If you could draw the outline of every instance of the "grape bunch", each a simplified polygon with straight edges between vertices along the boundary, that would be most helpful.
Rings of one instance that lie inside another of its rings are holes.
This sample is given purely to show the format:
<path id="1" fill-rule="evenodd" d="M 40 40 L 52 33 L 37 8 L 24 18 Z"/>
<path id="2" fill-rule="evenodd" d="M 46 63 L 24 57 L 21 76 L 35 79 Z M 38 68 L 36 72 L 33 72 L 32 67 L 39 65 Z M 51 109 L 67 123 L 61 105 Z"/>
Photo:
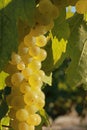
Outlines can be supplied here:
<path id="1" fill-rule="evenodd" d="M 46 30 L 48 26 L 37 26 L 33 29 L 31 29 L 30 33 L 25 36 L 23 41 L 19 44 L 18 49 L 18 53 L 13 52 L 10 60 L 7 67 L 7 71 L 9 74 L 9 75 L 6 80 L 6 84 L 10 86 L 11 86 L 11 93 L 7 98 L 8 105 L 10 106 L 9 116 L 11 119 L 10 123 L 11 123 L 12 128 L 14 128 L 14 130 L 35 130 L 35 126 L 39 125 L 41 122 L 41 118 L 37 111 L 39 111 L 44 107 L 45 103 L 45 96 L 42 90 L 43 82 L 44 82 L 45 72 L 41 69 L 42 65 L 41 62 L 45 60 L 47 56 L 47 53 L 43 47 L 47 44 L 48 40 L 48 37 L 45 36 Z"/>
<path id="2" fill-rule="evenodd" d="M 36 22 L 35 26 L 31 28 L 29 33 L 26 35 L 22 34 L 23 38 L 19 39 L 20 43 L 18 47 L 18 52 L 13 52 L 11 56 L 11 59 L 6 67 L 6 72 L 10 74 L 9 75 L 6 79 L 6 85 L 11 86 L 11 93 L 7 98 L 7 102 L 10 108 L 9 112 L 8 114 L 11 120 L 10 123 L 11 127 L 15 130 L 35 130 L 35 127 L 39 125 L 41 122 L 41 117 L 38 112 L 45 106 L 45 96 L 42 90 L 42 87 L 45 80 L 45 73 L 42 69 L 42 62 L 46 59 L 47 55 L 47 53 L 44 47 L 47 43 L 49 39 L 49 37 L 46 37 L 45 34 L 50 30 L 53 28 L 54 24 L 53 20 L 58 17 L 58 8 L 49 0 L 40 0 L 38 4 L 36 4 L 36 11 L 35 18 Z M 20 20 L 19 23 L 20 25 Z"/>

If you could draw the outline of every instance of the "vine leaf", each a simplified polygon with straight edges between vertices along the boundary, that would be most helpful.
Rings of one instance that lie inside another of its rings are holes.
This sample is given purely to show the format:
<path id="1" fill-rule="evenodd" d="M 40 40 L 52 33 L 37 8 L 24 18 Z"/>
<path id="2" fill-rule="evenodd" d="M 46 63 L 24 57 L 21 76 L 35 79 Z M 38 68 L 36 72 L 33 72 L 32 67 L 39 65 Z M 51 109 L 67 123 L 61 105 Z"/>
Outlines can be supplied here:
<path id="1" fill-rule="evenodd" d="M 45 75 L 43 82 L 51 86 L 52 84 L 52 74 L 51 72 L 49 76 L 47 75 Z"/>
<path id="2" fill-rule="evenodd" d="M 5 100 L 2 100 L 0 104 L 0 121 L 4 116 L 5 118 L 7 111 L 8 113 L 8 106 Z"/>
<path id="3" fill-rule="evenodd" d="M 3 70 L 0 74 L 0 90 L 2 90 L 5 86 L 5 81 L 6 77 L 10 74 L 4 72 Z"/>
<path id="4" fill-rule="evenodd" d="M 0 0 L 0 9 L 4 8 L 13 0 Z"/>
<path id="5" fill-rule="evenodd" d="M 24 22 L 28 23 L 27 27 L 31 27 L 34 26 L 35 22 L 34 16 L 35 8 L 35 0 L 30 1 L 28 0 L 12 0 L 6 7 L 0 10 L 0 71 L 3 70 L 3 69 L 7 63 L 10 58 L 13 51 L 17 51 L 18 45 L 19 43 L 18 26 L 17 22 L 18 24 L 19 19 Z M 23 36 L 25 35 L 23 34 L 22 34 Z M 25 30 L 24 32 L 26 33 Z"/>
<path id="6" fill-rule="evenodd" d="M 53 54 L 54 66 L 56 64 L 61 57 L 62 53 L 65 53 L 66 51 L 67 39 L 66 42 L 63 38 L 59 41 L 56 37 L 53 38 L 52 36 L 52 46 Z"/>
<path id="7" fill-rule="evenodd" d="M 84 44 L 83 48 L 79 62 L 79 66 L 80 68 L 79 72 L 81 76 L 82 80 L 80 81 L 85 84 L 85 89 L 87 89 L 87 39 Z"/>
<path id="8" fill-rule="evenodd" d="M 56 36 L 60 41 L 63 37 L 65 41 L 66 40 L 68 39 L 70 34 L 70 30 L 68 22 L 66 20 L 66 11 L 64 8 L 61 12 L 59 17 L 55 20 L 54 25 L 54 29 L 53 27 L 52 32 L 53 36 Z"/>
<path id="9" fill-rule="evenodd" d="M 51 39 L 45 48 L 47 52 L 47 57 L 45 61 L 44 63 L 43 61 L 43 69 L 46 73 L 47 74 L 49 75 L 54 69 L 58 67 L 58 62 L 61 58 L 62 54 L 66 52 L 67 40 L 65 40 L 62 38 L 59 42 L 59 39 L 55 37 L 54 38 L 51 32 L 49 35 Z"/>
<path id="10" fill-rule="evenodd" d="M 85 84 L 87 81 L 86 82 L 86 77 L 87 75 L 84 73 L 87 72 L 87 66 L 86 61 L 87 57 L 86 52 L 87 54 L 87 41 L 86 43 L 87 35 L 87 26 L 85 22 L 84 23 L 82 15 L 76 14 L 75 13 L 74 17 L 70 18 L 68 21 L 70 26 L 71 32 L 71 34 L 68 42 L 67 51 L 67 57 L 70 57 L 71 58 L 71 62 L 68 68 L 66 73 L 67 77 L 67 83 L 71 86 L 77 86 L 83 84 Z M 84 56 L 83 54 L 84 51 Z"/>
<path id="11" fill-rule="evenodd" d="M 1 123 L 1 125 L 8 126 L 9 126 L 10 119 L 7 115 L 6 117 L 2 118 Z M 6 127 L 1 127 L 1 130 L 4 130 L 5 128 Z"/>

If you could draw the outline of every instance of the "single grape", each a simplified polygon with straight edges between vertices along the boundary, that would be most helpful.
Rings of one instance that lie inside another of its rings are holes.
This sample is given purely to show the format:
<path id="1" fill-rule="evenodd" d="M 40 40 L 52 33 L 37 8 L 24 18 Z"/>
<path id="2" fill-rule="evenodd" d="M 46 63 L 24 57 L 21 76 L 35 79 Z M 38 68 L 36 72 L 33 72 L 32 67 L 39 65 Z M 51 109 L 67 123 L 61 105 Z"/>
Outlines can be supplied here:
<path id="1" fill-rule="evenodd" d="M 18 48 L 18 54 L 22 56 L 28 54 L 29 48 L 24 45 L 24 42 L 20 43 L 20 44 Z"/>
<path id="2" fill-rule="evenodd" d="M 18 120 L 19 121 L 26 121 L 27 120 L 29 115 L 27 110 L 25 109 L 19 109 L 16 113 L 16 117 Z"/>
<path id="3" fill-rule="evenodd" d="M 30 86 L 34 89 L 41 88 L 43 84 L 42 81 L 41 77 L 36 74 L 34 74 L 29 77 L 29 82 Z"/>
<path id="4" fill-rule="evenodd" d="M 37 105 L 27 105 L 26 104 L 25 109 L 28 111 L 29 115 L 34 114 L 39 110 L 36 106 Z"/>
<path id="5" fill-rule="evenodd" d="M 47 38 L 43 35 L 39 35 L 41 36 L 36 37 L 36 45 L 40 47 L 42 47 L 46 45 L 47 43 Z"/>
<path id="6" fill-rule="evenodd" d="M 36 71 L 41 69 L 41 62 L 35 59 L 34 58 L 31 62 L 31 63 L 28 64 L 29 69 L 30 68 L 34 71 Z"/>
<path id="7" fill-rule="evenodd" d="M 40 89 L 38 89 L 37 92 L 38 96 L 42 99 L 45 100 L 45 96 L 44 92 Z"/>
<path id="8" fill-rule="evenodd" d="M 31 91 L 31 89 L 28 82 L 24 81 L 20 84 L 20 89 L 21 93 L 25 94 L 26 93 L 29 91 Z"/>
<path id="9" fill-rule="evenodd" d="M 41 122 L 41 117 L 37 114 L 33 114 L 29 116 L 27 120 L 27 122 L 29 125 L 33 125 L 36 126 L 40 124 Z"/>
<path id="10" fill-rule="evenodd" d="M 37 101 L 36 105 L 39 110 L 41 110 L 45 105 L 45 100 L 41 98 L 40 97 Z"/>
<path id="11" fill-rule="evenodd" d="M 47 53 L 44 49 L 40 49 L 40 53 L 35 57 L 38 61 L 44 61 L 46 58 L 47 57 Z"/>
<path id="12" fill-rule="evenodd" d="M 38 70 L 36 73 L 41 77 L 42 81 L 44 80 L 45 76 L 45 72 L 42 70 Z"/>
<path id="13" fill-rule="evenodd" d="M 20 63 L 21 59 L 20 55 L 17 54 L 13 52 L 11 58 L 11 62 L 10 63 L 14 65 L 15 65 L 19 63 Z"/>
<path id="14" fill-rule="evenodd" d="M 25 69 L 25 65 L 24 62 L 21 62 L 17 64 L 17 69 L 20 70 L 24 70 Z"/>
<path id="15" fill-rule="evenodd" d="M 11 81 L 14 86 L 19 87 L 20 83 L 23 81 L 24 77 L 22 74 L 23 73 L 18 72 L 16 73 L 14 73 L 11 78 Z"/>
<path id="16" fill-rule="evenodd" d="M 26 35 L 24 38 L 24 44 L 29 47 L 30 47 L 34 46 L 36 42 L 36 38 L 31 36 L 32 35 Z"/>
<path id="17" fill-rule="evenodd" d="M 22 69 L 22 73 L 26 80 L 27 79 L 28 79 L 30 75 L 32 75 L 33 72 L 31 68 L 27 67 L 23 70 Z"/>
<path id="18" fill-rule="evenodd" d="M 30 55 L 33 56 L 37 56 L 40 52 L 40 48 L 39 47 L 34 45 L 35 46 L 30 47 L 29 52 Z"/>
<path id="19" fill-rule="evenodd" d="M 24 97 L 24 101 L 26 105 L 32 105 L 36 104 L 37 100 L 38 100 L 38 96 L 37 93 L 33 92 L 34 91 L 30 91 L 26 93 L 25 93 Z"/>

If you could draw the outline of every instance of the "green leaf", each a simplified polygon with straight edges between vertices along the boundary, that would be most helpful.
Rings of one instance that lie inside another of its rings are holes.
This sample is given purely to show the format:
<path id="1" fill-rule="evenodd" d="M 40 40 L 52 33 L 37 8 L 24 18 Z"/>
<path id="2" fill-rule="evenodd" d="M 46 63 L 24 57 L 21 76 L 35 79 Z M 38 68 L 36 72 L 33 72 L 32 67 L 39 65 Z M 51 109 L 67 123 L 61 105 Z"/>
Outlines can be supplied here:
<path id="1" fill-rule="evenodd" d="M 47 76 L 48 75 L 49 76 L 53 69 L 53 60 L 52 47 L 52 42 L 51 39 L 45 47 L 46 52 L 47 50 L 47 57 L 43 63 L 42 61 L 42 70 L 44 70 Z"/>
<path id="2" fill-rule="evenodd" d="M 10 58 L 12 52 L 17 50 L 18 42 L 17 38 L 18 40 L 17 32 L 16 21 L 14 16 L 9 17 L 9 13 L 7 13 L 8 9 L 5 8 L 3 13 L 3 11 L 0 12 L 0 71 L 2 70 L 7 63 Z M 13 15 L 13 10 L 9 9 L 10 11 L 10 15 Z"/>
<path id="3" fill-rule="evenodd" d="M 6 117 L 6 113 L 8 112 L 8 106 L 5 100 L 2 100 L 0 104 L 0 121 L 5 115 Z"/>
<path id="4" fill-rule="evenodd" d="M 43 62 L 43 66 L 42 67 L 46 74 L 49 76 L 52 71 L 56 68 L 57 68 L 59 64 L 58 63 L 58 62 L 61 58 L 62 54 L 66 52 L 67 39 L 66 42 L 63 38 L 59 41 L 55 36 L 54 39 L 52 33 L 49 34 L 49 35 L 51 39 L 47 45 L 45 49 L 46 49 L 47 53 L 47 57 L 45 61 Z"/>
<path id="5" fill-rule="evenodd" d="M 7 127 L 6 126 L 8 127 L 9 125 L 10 119 L 7 115 L 7 117 L 2 118 L 1 123 L 2 127 L 1 130 L 3 130 Z M 4 126 L 5 126 L 5 127 L 4 128 Z"/>
<path id="6" fill-rule="evenodd" d="M 71 33 L 68 44 L 67 51 L 67 57 L 70 57 L 71 58 L 71 62 L 68 68 L 66 74 L 67 72 L 67 82 L 70 86 L 74 86 L 79 85 L 86 83 L 86 76 L 85 78 L 84 76 L 87 68 L 86 61 L 85 63 L 87 56 L 86 57 L 87 48 L 87 47 L 85 48 L 84 47 L 86 43 L 87 35 L 87 26 L 85 22 L 84 23 L 82 15 L 75 14 L 72 18 L 70 18 L 68 22 L 69 22 L 70 27 L 71 31 Z M 86 58 L 84 58 L 82 57 L 83 52 L 85 53 L 83 56 Z M 84 48 L 85 49 L 85 52 L 84 52 Z M 84 82 L 84 77 L 85 79 L 85 80 Z"/>
<path id="7" fill-rule="evenodd" d="M 16 17 L 17 17 L 24 21 L 28 22 L 28 24 L 30 27 L 34 26 L 35 22 L 35 0 L 15 0 L 14 4 L 16 4 Z"/>
<path id="8" fill-rule="evenodd" d="M 54 25 L 54 29 L 53 27 L 52 32 L 53 36 L 56 36 L 60 41 L 62 38 L 66 40 L 68 39 L 70 34 L 70 30 L 69 25 L 66 20 L 66 10 L 64 10 L 66 9 L 62 10 L 62 12 L 61 12 L 59 17 L 55 20 Z"/>
<path id="9" fill-rule="evenodd" d="M 6 77 L 10 74 L 4 72 L 3 70 L 0 74 L 0 90 L 4 88 L 5 86 L 5 81 Z"/>
<path id="10" fill-rule="evenodd" d="M 17 24 L 20 18 L 23 22 L 24 22 L 28 24 L 27 27 L 31 27 L 34 26 L 35 22 L 34 16 L 35 8 L 35 0 L 30 1 L 28 0 L 14 0 L 10 2 L 4 9 L 0 10 L 0 71 L 1 71 L 10 59 L 11 55 L 13 51 L 17 51 L 19 39 L 18 30 L 18 24 Z M 24 30 L 25 34 L 27 33 Z M 24 32 L 23 35 L 21 36 L 24 36 Z"/>
<path id="11" fill-rule="evenodd" d="M 63 38 L 59 41 L 55 36 L 54 39 L 51 35 L 52 43 L 52 50 L 53 54 L 54 66 L 56 64 L 61 57 L 62 53 L 65 53 L 66 51 L 67 40 L 66 42 Z"/>
<path id="12" fill-rule="evenodd" d="M 11 87 L 7 86 L 4 88 L 3 94 L 6 96 L 10 94 L 11 92 Z"/>
<path id="13" fill-rule="evenodd" d="M 4 8 L 13 0 L 0 0 L 0 9 Z"/>
<path id="14" fill-rule="evenodd" d="M 84 44 L 80 58 L 79 63 L 78 65 L 80 69 L 79 72 L 82 80 L 80 82 L 86 86 L 84 87 L 87 91 L 87 38 L 86 41 L 85 40 Z M 87 32 L 86 33 L 87 35 Z"/>
<path id="15" fill-rule="evenodd" d="M 44 78 L 43 81 L 43 82 L 51 86 L 52 84 L 52 73 L 49 73 L 51 74 L 47 76 L 46 74 Z"/>

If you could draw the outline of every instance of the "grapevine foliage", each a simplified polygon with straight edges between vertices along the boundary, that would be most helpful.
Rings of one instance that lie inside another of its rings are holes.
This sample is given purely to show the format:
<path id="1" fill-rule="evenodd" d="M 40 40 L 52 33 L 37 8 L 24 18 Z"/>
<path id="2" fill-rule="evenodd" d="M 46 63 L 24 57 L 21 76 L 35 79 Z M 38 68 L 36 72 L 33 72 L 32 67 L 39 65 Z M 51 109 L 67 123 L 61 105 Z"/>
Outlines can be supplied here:
<path id="1" fill-rule="evenodd" d="M 43 89 L 45 85 L 45 84 L 49 84 L 51 87 L 52 83 L 52 72 L 59 68 L 62 64 L 65 59 L 70 59 L 66 72 L 66 80 L 68 85 L 72 87 L 76 87 L 80 85 L 83 85 L 86 90 L 87 88 L 87 36 L 87 4 L 86 0 L 82 1 L 83 0 L 74 0 L 72 3 L 72 0 L 49 0 L 50 6 L 51 7 L 52 7 L 52 3 L 54 8 L 52 8 L 54 12 L 53 11 L 52 13 L 51 8 L 49 12 L 51 13 L 45 12 L 46 13 L 47 13 L 44 18 L 44 11 L 45 10 L 41 10 L 38 5 L 40 1 L 38 0 L 1 0 L 0 3 L 0 120 L 1 118 L 0 124 L 1 130 L 3 130 L 2 126 L 5 125 L 9 125 L 9 120 L 8 114 L 9 106 L 7 105 L 6 98 L 10 93 L 11 92 L 10 87 L 12 86 L 6 86 L 5 80 L 8 75 L 9 71 L 8 72 L 4 72 L 11 59 L 12 52 L 13 52 L 17 53 L 19 44 L 23 41 L 24 37 L 30 33 L 32 29 L 36 29 L 35 27 L 39 25 L 43 27 L 49 28 L 48 24 L 49 22 L 49 18 L 51 21 L 50 14 L 55 13 L 53 17 L 53 21 L 54 26 L 51 27 L 45 35 L 49 39 L 47 44 L 42 48 L 46 50 L 47 56 L 46 60 L 42 62 L 42 70 L 47 74 L 45 75 Z M 49 124 L 48 121 L 47 115 L 43 109 L 37 113 L 41 116 L 42 120 L 41 124 L 34 129 L 38 130 L 36 129 L 41 130 L 44 123 L 45 125 Z M 71 6 L 69 5 L 77 7 L 76 8 L 77 13 L 69 14 L 70 16 L 71 14 L 70 18 L 68 15 L 66 17 L 66 7 Z M 81 4 L 78 5 L 78 3 L 83 3 L 82 9 L 80 9 Z M 37 13 L 38 14 L 41 18 L 37 17 Z M 11 74 L 12 75 L 14 71 L 13 69 Z M 43 1 L 47 2 L 46 1 L 46 0 L 41 1 L 45 4 Z M 13 128 L 9 127 L 9 130 Z M 49 9 L 47 6 L 46 9 Z M 15 67 L 15 72 L 16 72 L 16 68 Z M 85 2 L 85 7 L 84 5 Z M 57 9 L 58 6 L 58 11 Z M 38 12 L 41 11 L 43 12 Z M 43 22 L 46 21 L 45 23 Z"/>
<path id="2" fill-rule="evenodd" d="M 19 41 L 18 37 L 18 20 L 19 18 L 22 22 L 22 20 L 27 23 L 28 23 L 28 26 L 32 27 L 34 24 L 34 16 L 35 6 L 35 2 L 34 0 L 30 1 L 26 0 L 27 1 L 22 0 L 24 1 L 18 0 L 13 0 L 13 1 L 9 3 L 6 7 L 1 10 L 0 11 L 0 72 L 6 64 L 10 58 L 13 51 L 17 51 L 18 41 Z M 24 29 L 27 29 L 25 28 L 21 31 L 24 31 Z M 1 0 L 0 3 L 2 3 Z M 4 1 L 3 2 L 4 4 Z M 20 31 L 22 30 L 19 30 Z"/>
<path id="3" fill-rule="evenodd" d="M 87 48 L 85 47 L 87 34 L 86 29 L 87 31 L 87 26 L 85 22 L 83 20 L 83 16 L 81 16 L 77 14 L 74 17 L 68 20 L 70 26 L 71 32 L 68 42 L 67 50 L 66 52 L 68 56 L 69 57 L 71 58 L 71 62 L 69 68 L 68 66 L 67 75 L 67 82 L 73 86 L 83 84 L 87 83 L 86 82 L 86 77 L 84 77 L 86 70 L 87 66 L 86 68 L 86 63 L 82 57 L 84 51 L 84 55 L 86 59 L 86 54 L 85 56 L 86 50 Z M 75 24 L 73 27 L 73 23 L 75 22 Z M 83 71 L 83 68 L 85 68 L 85 71 Z"/>

